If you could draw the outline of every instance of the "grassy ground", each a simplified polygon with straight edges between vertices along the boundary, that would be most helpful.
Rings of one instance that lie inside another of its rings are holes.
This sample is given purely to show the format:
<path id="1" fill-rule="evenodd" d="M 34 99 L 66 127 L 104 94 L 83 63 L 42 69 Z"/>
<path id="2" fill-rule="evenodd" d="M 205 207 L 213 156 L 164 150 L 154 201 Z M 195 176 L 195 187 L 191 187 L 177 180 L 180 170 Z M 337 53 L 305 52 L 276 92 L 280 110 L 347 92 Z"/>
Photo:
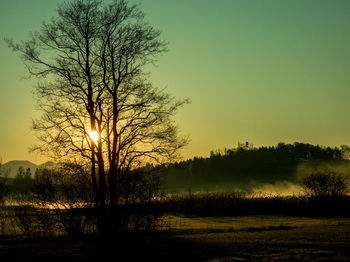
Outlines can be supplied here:
<path id="1" fill-rule="evenodd" d="M 280 261 L 350 261 L 350 220 L 347 218 L 339 219 L 331 218 L 301 218 L 275 217 L 246 217 L 244 218 L 233 218 L 233 228 L 217 230 L 209 229 L 202 232 L 198 231 L 191 234 L 184 234 L 177 236 L 184 239 L 211 246 L 224 247 L 224 253 L 219 257 L 215 258 L 215 261 L 255 260 Z M 230 218 L 217 220 L 218 223 L 227 224 Z"/>
<path id="2" fill-rule="evenodd" d="M 316 218 L 272 216 L 218 217 L 190 217 L 170 216 L 166 218 L 167 231 L 152 233 L 135 233 L 121 234 L 106 238 L 99 238 L 95 236 L 90 236 L 77 240 L 62 238 L 0 242 L 0 255 L 1 261 L 28 261 L 35 260 L 60 261 L 67 259 L 78 261 L 100 261 L 107 260 L 110 255 L 117 261 L 256 261 L 350 261 L 350 218 Z"/>

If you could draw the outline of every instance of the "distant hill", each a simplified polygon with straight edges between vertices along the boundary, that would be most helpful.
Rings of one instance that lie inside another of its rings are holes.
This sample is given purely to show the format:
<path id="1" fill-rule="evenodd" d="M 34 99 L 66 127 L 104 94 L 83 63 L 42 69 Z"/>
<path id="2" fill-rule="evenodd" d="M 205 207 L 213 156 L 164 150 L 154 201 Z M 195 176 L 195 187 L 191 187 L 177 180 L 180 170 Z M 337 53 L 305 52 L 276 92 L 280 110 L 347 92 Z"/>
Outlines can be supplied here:
<path id="1" fill-rule="evenodd" d="M 280 181 L 286 181 L 292 183 L 297 183 L 299 178 L 308 175 L 317 169 L 324 170 L 334 170 L 345 175 L 350 175 L 350 160 L 345 158 L 347 151 L 343 151 L 337 147 L 333 148 L 296 142 L 292 144 L 279 143 L 275 146 L 263 147 L 253 147 L 247 142 L 235 148 L 212 151 L 209 158 L 199 157 L 158 167 L 164 175 L 164 188 L 165 192 L 175 193 L 185 191 L 189 192 L 204 191 L 218 191 L 218 188 L 225 190 L 250 190 L 255 183 L 267 183 L 271 184 Z M 348 146 L 342 146 L 347 150 Z"/>
<path id="2" fill-rule="evenodd" d="M 2 175 L 6 173 L 8 178 L 15 178 L 17 174 L 19 167 L 23 167 L 25 171 L 29 168 L 30 168 L 32 175 L 33 177 L 37 168 L 51 168 L 55 166 L 55 164 L 54 163 L 49 161 L 44 163 L 40 165 L 37 165 L 29 161 L 25 160 L 14 160 L 6 163 L 1 166 L 1 171 Z"/>

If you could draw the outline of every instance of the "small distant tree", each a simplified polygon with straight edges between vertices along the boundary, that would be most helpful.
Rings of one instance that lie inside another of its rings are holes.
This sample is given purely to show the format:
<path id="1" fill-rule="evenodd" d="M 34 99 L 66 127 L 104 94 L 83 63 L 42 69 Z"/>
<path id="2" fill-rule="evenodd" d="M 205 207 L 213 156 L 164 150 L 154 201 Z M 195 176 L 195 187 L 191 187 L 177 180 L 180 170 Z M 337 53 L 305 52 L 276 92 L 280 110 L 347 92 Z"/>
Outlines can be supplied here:
<path id="1" fill-rule="evenodd" d="M 311 196 L 318 198 L 336 198 L 345 196 L 349 191 L 349 179 L 343 175 L 339 173 L 332 171 L 317 171 L 312 173 L 308 176 L 303 179 L 301 184 Z"/>
<path id="2" fill-rule="evenodd" d="M 32 179 L 31 169 L 29 168 L 27 168 L 24 174 L 24 180 L 26 180 L 27 181 Z"/>
<path id="3" fill-rule="evenodd" d="M 54 180 L 56 171 L 52 169 L 37 169 L 35 173 L 34 182 L 34 188 L 33 190 L 37 198 L 41 201 L 51 201 L 54 197 L 56 193 L 56 188 L 53 181 Z"/>
<path id="4" fill-rule="evenodd" d="M 21 165 L 18 169 L 16 176 L 16 177 L 15 179 L 19 181 L 22 181 L 24 179 L 25 173 L 24 169 Z"/>
<path id="5" fill-rule="evenodd" d="M 14 187 L 14 189 L 17 193 L 28 194 L 32 189 L 33 184 L 33 180 L 31 176 L 31 172 L 30 168 L 27 168 L 26 171 L 24 169 L 21 165 L 18 169 L 17 174 L 15 178 L 13 183 Z"/>

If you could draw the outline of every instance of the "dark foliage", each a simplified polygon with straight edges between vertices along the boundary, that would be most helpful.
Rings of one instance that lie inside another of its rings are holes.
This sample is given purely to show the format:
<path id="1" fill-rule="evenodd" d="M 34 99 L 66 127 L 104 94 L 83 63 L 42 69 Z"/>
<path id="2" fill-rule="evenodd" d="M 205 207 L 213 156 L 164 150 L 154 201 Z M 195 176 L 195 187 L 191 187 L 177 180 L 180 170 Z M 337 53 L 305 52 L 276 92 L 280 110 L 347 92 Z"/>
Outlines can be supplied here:
<path id="1" fill-rule="evenodd" d="M 302 179 L 302 184 L 313 198 L 324 199 L 341 198 L 345 196 L 349 191 L 349 180 L 344 175 L 337 173 L 333 171 L 317 171 Z"/>
<path id="2" fill-rule="evenodd" d="M 34 181 L 31 175 L 31 171 L 29 167 L 26 171 L 22 166 L 20 166 L 17 171 L 16 177 L 14 178 L 8 178 L 8 173 L 6 173 L 2 177 L 0 173 L 0 191 L 3 197 L 5 196 L 14 195 L 21 195 L 21 198 L 25 196 L 29 197 L 33 190 L 33 187 Z"/>
<path id="3" fill-rule="evenodd" d="M 12 184 L 11 191 L 22 194 L 27 195 L 32 191 L 33 187 L 33 179 L 31 176 L 31 171 L 29 167 L 26 171 L 23 167 L 19 167 L 17 174 Z"/>
<path id="4" fill-rule="evenodd" d="M 39 201 L 54 202 L 60 201 L 67 203 L 76 203 L 81 202 L 86 203 L 90 203 L 92 200 L 89 172 L 82 166 L 70 163 L 63 163 L 59 169 L 38 169 L 35 175 L 34 184 L 34 191 L 36 199 L 41 200 Z"/>
<path id="5" fill-rule="evenodd" d="M 125 205 L 138 203 L 139 204 L 147 203 L 160 196 L 160 190 L 162 182 L 159 172 L 156 170 L 147 170 L 147 167 L 139 169 L 120 174 L 117 179 L 118 184 L 117 191 L 117 204 L 126 206 Z"/>
<path id="6" fill-rule="evenodd" d="M 340 149 L 336 148 L 324 147 L 301 143 L 288 144 L 280 143 L 277 146 L 253 148 L 254 147 L 241 147 L 214 152 L 207 158 L 194 157 L 193 159 L 163 166 L 164 170 L 167 190 L 171 191 L 177 188 L 184 188 L 190 191 L 192 187 L 208 184 L 233 182 L 237 188 L 246 189 L 251 180 L 262 182 L 272 182 L 286 180 L 284 181 L 296 182 L 296 167 L 302 162 L 310 160 L 338 160 L 342 159 L 342 153 Z"/>

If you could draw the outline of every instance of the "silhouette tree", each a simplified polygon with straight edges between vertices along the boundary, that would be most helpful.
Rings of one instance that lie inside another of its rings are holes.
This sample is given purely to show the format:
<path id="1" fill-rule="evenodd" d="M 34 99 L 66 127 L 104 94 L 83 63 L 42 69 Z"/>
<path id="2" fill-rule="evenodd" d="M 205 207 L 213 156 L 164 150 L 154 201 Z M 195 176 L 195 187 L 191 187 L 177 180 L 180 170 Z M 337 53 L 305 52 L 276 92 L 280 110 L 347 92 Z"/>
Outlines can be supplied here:
<path id="1" fill-rule="evenodd" d="M 31 169 L 29 168 L 27 168 L 24 174 L 24 180 L 29 181 L 32 179 Z"/>
<path id="2" fill-rule="evenodd" d="M 20 181 L 24 180 L 25 174 L 25 173 L 24 169 L 21 165 L 18 169 L 15 179 Z"/>
<path id="3" fill-rule="evenodd" d="M 15 51 L 21 53 L 30 75 L 42 79 L 35 91 L 39 108 L 43 113 L 41 118 L 33 122 L 33 126 L 41 143 L 35 149 L 61 159 L 83 159 L 91 164 L 91 172 L 92 188 L 96 206 L 104 208 L 108 189 L 109 203 L 113 207 L 117 201 L 117 180 L 129 173 L 131 169 L 148 161 L 161 161 L 175 156 L 179 149 L 185 145 L 188 140 L 178 135 L 177 127 L 172 120 L 172 116 L 187 100 L 177 100 L 163 90 L 157 89 L 148 82 L 144 69 L 145 65 L 154 62 L 157 55 L 166 51 L 166 43 L 160 37 L 160 32 L 145 21 L 143 12 L 135 5 L 130 5 L 126 0 L 114 0 L 109 4 L 105 4 L 98 0 L 76 0 L 59 5 L 58 16 L 48 23 L 44 23 L 40 32 L 33 34 L 31 40 L 19 43 L 7 40 L 10 47 Z"/>
<path id="4" fill-rule="evenodd" d="M 27 195 L 29 194 L 32 188 L 33 184 L 33 180 L 31 176 L 31 172 L 30 168 L 27 168 L 26 170 L 21 166 L 20 166 L 17 171 L 16 177 L 15 178 L 13 182 L 13 184 L 15 192 Z"/>
<path id="5" fill-rule="evenodd" d="M 311 195 L 311 196 L 315 197 L 319 199 L 330 198 L 336 198 L 345 196 L 349 191 L 349 180 L 345 176 L 334 171 L 315 171 L 308 176 L 303 179 L 301 184 Z"/>

